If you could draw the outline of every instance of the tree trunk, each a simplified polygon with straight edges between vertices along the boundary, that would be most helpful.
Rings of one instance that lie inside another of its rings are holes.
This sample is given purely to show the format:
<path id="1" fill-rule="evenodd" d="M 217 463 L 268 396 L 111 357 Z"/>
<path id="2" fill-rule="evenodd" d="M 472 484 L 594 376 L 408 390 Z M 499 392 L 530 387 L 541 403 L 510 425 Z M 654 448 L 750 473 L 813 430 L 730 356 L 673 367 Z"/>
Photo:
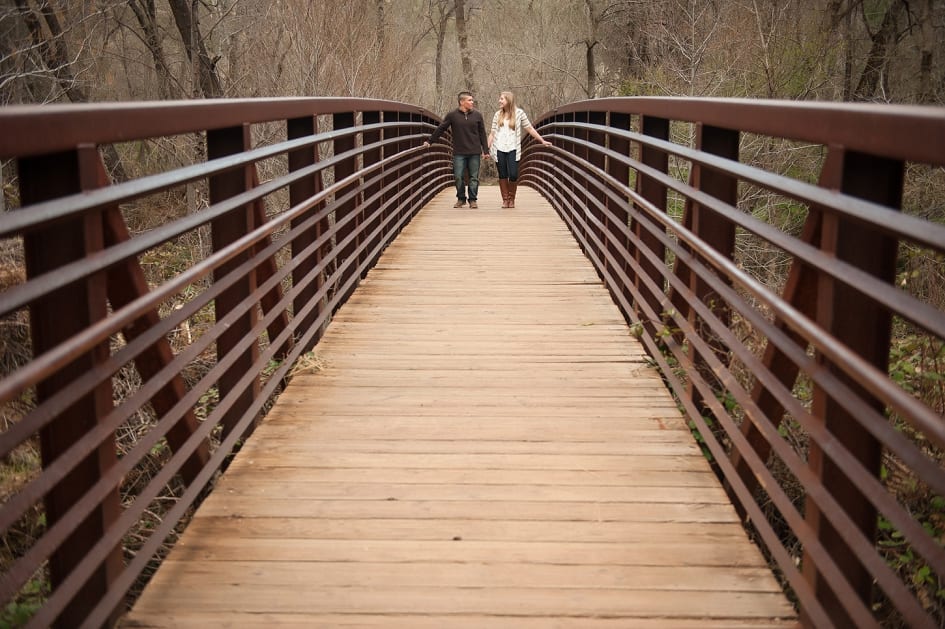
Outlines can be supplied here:
<path id="1" fill-rule="evenodd" d="M 379 58 L 383 58 L 386 53 L 386 37 L 387 35 L 385 9 L 385 0 L 376 0 L 377 28 L 377 40 L 379 52 Z"/>
<path id="2" fill-rule="evenodd" d="M 443 98 L 443 86 L 442 65 L 443 53 L 448 22 L 453 13 L 454 9 L 451 5 L 441 1 L 437 5 L 439 13 L 436 29 L 435 30 L 437 39 L 436 43 L 435 64 L 435 78 L 436 102 L 439 106 Z"/>
<path id="3" fill-rule="evenodd" d="M 156 12 L 154 0 L 128 0 L 128 5 L 133 12 L 144 34 L 145 43 L 152 57 L 158 82 L 158 89 L 159 97 L 164 100 L 172 99 L 179 96 L 175 88 L 170 70 L 167 64 L 161 41 L 159 37 L 156 22 Z"/>
<path id="4" fill-rule="evenodd" d="M 216 60 L 211 60 L 207 51 L 205 41 L 199 30 L 199 23 L 196 12 L 188 5 L 186 0 L 168 0 L 169 4 L 182 39 L 187 56 L 195 66 L 195 81 L 202 95 L 206 98 L 219 98 L 223 96 L 223 89 L 215 68 Z"/>
<path id="5" fill-rule="evenodd" d="M 595 98 L 596 94 L 596 74 L 594 48 L 595 48 L 598 42 L 585 41 L 586 47 L 587 86 L 585 90 L 588 98 L 591 99 Z"/>
<path id="6" fill-rule="evenodd" d="M 897 42 L 899 22 L 906 8 L 905 2 L 901 0 L 894 0 L 887 9 L 880 29 L 872 37 L 872 45 L 856 89 L 853 95 L 853 100 L 869 100 L 875 97 L 876 93 L 884 74 L 893 48 Z"/>
<path id="7" fill-rule="evenodd" d="M 455 0 L 455 15 L 457 35 L 462 63 L 463 76 L 465 84 L 465 88 L 475 94 L 476 89 L 473 77 L 472 64 L 469 51 L 466 23 L 466 16 L 464 0 Z"/>
<path id="8" fill-rule="evenodd" d="M 844 50 L 844 71 L 843 100 L 848 101 L 852 100 L 853 90 L 853 77 L 854 55 L 852 36 L 853 28 L 853 14 L 852 10 L 848 10 L 843 21 L 842 33 Z"/>
<path id="9" fill-rule="evenodd" d="M 587 9 L 589 32 L 589 36 L 585 39 L 586 53 L 586 85 L 585 92 L 588 98 L 594 98 L 596 94 L 596 85 L 597 81 L 594 49 L 598 43 L 598 30 L 601 19 L 600 15 L 592 0 L 585 0 L 585 5 Z"/>
<path id="10" fill-rule="evenodd" d="M 933 52 L 935 39 L 932 4 L 931 0 L 924 0 L 921 4 L 921 13 L 917 21 L 919 26 L 919 81 L 917 97 L 918 103 L 929 104 L 934 101 L 934 93 L 932 80 Z"/>

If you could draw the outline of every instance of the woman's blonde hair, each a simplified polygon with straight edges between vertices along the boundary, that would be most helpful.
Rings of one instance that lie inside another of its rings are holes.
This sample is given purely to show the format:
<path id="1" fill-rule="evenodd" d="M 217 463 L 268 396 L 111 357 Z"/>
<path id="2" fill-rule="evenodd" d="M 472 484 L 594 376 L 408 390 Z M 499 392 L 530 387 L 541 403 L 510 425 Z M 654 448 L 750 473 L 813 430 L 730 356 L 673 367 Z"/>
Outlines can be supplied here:
<path id="1" fill-rule="evenodd" d="M 509 125 L 510 129 L 515 130 L 516 126 L 516 108 L 514 100 L 514 94 L 509 91 L 503 91 L 500 95 L 506 98 L 506 106 L 500 109 L 498 125 L 502 126 L 507 118 L 510 120 Z"/>

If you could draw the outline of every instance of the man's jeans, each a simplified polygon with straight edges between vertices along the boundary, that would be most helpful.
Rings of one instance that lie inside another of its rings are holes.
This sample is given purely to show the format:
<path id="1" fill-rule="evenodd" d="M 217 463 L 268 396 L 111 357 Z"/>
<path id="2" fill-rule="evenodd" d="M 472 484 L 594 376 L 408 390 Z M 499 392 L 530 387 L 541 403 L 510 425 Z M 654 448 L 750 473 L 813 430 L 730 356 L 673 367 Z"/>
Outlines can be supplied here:
<path id="1" fill-rule="evenodd" d="M 476 154 L 470 155 L 453 155 L 453 169 L 456 191 L 457 200 L 464 202 L 468 199 L 470 202 L 477 201 L 481 156 L 482 155 Z M 468 198 L 466 192 L 466 187 L 464 181 L 464 170 L 468 168 L 469 173 Z"/>

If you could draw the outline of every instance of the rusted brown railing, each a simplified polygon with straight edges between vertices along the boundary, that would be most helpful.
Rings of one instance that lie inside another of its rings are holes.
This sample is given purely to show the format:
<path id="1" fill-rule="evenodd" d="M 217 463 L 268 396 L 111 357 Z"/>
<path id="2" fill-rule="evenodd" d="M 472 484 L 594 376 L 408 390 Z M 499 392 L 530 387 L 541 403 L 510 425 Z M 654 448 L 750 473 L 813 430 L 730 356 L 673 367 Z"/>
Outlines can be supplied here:
<path id="1" fill-rule="evenodd" d="M 453 180 L 448 147 L 420 147 L 439 120 L 425 110 L 383 100 L 309 98 L 8 108 L 0 109 L 0 159 L 13 161 L 3 174 L 19 183 L 19 207 L 0 215 L 0 234 L 9 266 L 0 300 L 0 315 L 8 330 L 29 329 L 24 340 L 32 355 L 0 379 L 4 427 L 0 447 L 6 482 L 0 524 L 10 540 L 20 528 L 38 529 L 36 541 L 11 558 L 0 582 L 0 602 L 15 600 L 31 582 L 52 583 L 45 602 L 32 617 L 31 626 L 103 626 L 114 618 L 129 591 L 259 417 L 299 357 L 311 350 L 332 315 L 416 211 Z M 100 155 L 148 154 L 166 162 L 180 157 L 161 157 L 171 145 L 200 156 L 192 163 L 111 185 Z M 116 456 L 116 431 L 127 431 L 133 417 L 139 426 L 127 449 Z M 168 256 L 168 248 L 184 239 L 190 243 Z M 19 263 L 26 275 L 9 281 Z M 153 213 L 165 213 L 169 220 L 147 219 Z M 153 472 L 131 483 L 148 465 Z M 30 450 L 42 456 L 30 467 Z"/>
<path id="2" fill-rule="evenodd" d="M 945 436 L 940 379 L 945 366 L 945 319 L 940 298 L 907 290 L 914 280 L 903 252 L 924 256 L 933 286 L 945 277 L 945 226 L 921 219 L 922 203 L 941 203 L 945 192 L 945 108 L 644 98 L 588 100 L 557 109 L 536 123 L 555 148 L 526 147 L 521 180 L 544 193 L 570 227 L 674 391 L 741 512 L 797 599 L 804 626 L 866 627 L 901 623 L 911 627 L 939 627 L 944 602 L 934 591 L 945 586 L 945 553 L 940 535 L 945 524 Z M 924 398 L 900 383 L 893 329 L 929 349 L 924 367 L 938 367 L 938 378 L 928 376 L 935 399 Z M 932 516 L 915 514 L 889 476 L 892 467 L 932 502 Z M 798 213 L 804 221 L 793 230 L 775 225 L 759 212 L 773 207 Z M 759 251 L 786 269 L 780 278 L 749 256 Z M 920 175 L 932 191 L 914 195 L 908 185 Z M 907 567 L 890 560 L 890 549 L 910 555 Z M 911 589 L 930 583 L 931 597 Z M 902 212 L 904 193 L 915 212 Z"/>

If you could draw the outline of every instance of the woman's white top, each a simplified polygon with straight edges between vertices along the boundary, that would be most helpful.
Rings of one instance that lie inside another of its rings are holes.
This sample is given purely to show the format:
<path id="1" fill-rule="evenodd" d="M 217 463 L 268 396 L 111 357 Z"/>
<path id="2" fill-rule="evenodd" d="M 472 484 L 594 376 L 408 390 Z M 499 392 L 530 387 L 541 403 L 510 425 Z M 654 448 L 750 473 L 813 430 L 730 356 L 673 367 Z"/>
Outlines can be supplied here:
<path id="1" fill-rule="evenodd" d="M 521 140 L 524 132 L 532 126 L 525 113 L 522 109 L 516 107 L 515 112 L 516 127 L 514 130 L 510 128 L 508 119 L 506 119 L 500 127 L 499 122 L 499 117 L 501 110 L 496 112 L 493 119 L 491 132 L 493 136 L 493 142 L 492 147 L 498 151 L 507 152 L 516 151 L 515 156 L 517 162 L 520 158 L 521 154 Z"/>

